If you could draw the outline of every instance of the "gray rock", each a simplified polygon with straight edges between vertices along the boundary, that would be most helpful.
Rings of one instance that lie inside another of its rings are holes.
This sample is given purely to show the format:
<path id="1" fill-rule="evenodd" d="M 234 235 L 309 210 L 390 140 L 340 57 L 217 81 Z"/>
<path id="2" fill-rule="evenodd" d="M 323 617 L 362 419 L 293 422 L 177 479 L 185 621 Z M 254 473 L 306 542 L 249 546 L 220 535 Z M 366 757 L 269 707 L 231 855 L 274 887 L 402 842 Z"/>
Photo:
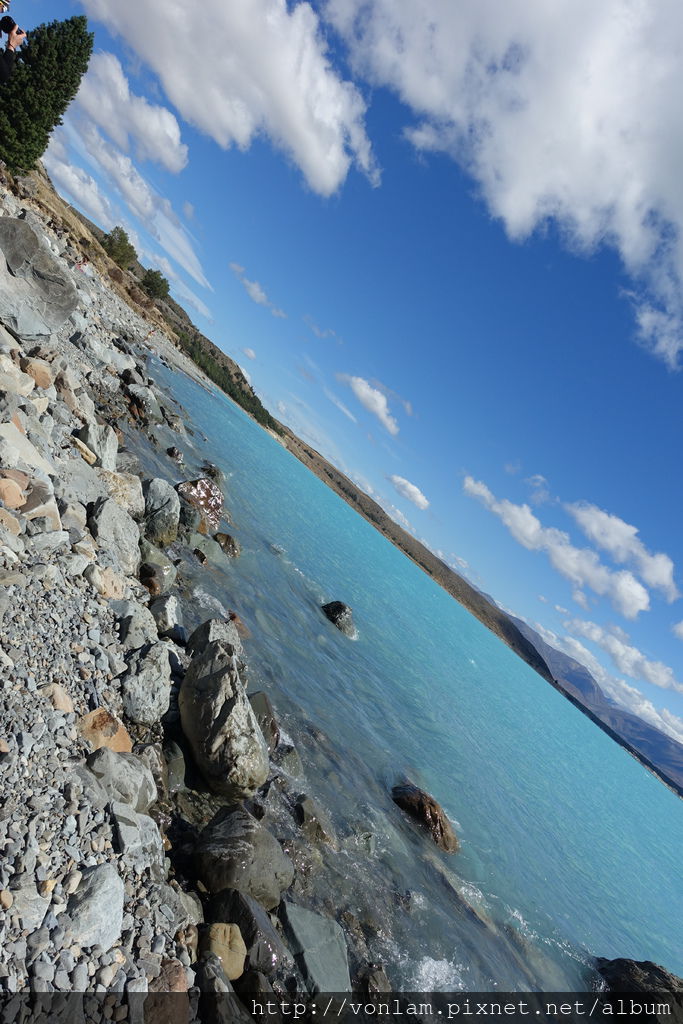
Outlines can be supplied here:
<path id="1" fill-rule="evenodd" d="M 268 745 L 269 753 L 273 753 L 278 746 L 280 731 L 270 699 L 265 692 L 259 691 L 249 695 L 249 699 L 259 725 Z"/>
<path id="2" fill-rule="evenodd" d="M 112 806 L 112 818 L 115 826 L 119 849 L 124 862 L 138 874 L 150 869 L 156 877 L 163 877 L 164 869 L 164 852 L 162 839 L 157 825 L 151 817 L 136 812 L 129 805 L 115 802 Z"/>
<path id="3" fill-rule="evenodd" d="M 321 806 L 307 794 L 300 794 L 297 798 L 294 809 L 295 816 L 304 835 L 312 842 L 323 842 L 335 846 L 336 840 L 334 830 L 327 814 Z"/>
<path id="4" fill-rule="evenodd" d="M 138 812 L 146 812 L 157 799 L 157 790 L 151 770 L 137 756 L 127 753 L 116 753 L 106 748 L 101 748 L 89 756 L 86 762 L 88 768 L 98 780 L 110 800 L 130 805 Z"/>
<path id="5" fill-rule="evenodd" d="M 135 575 L 140 567 L 139 528 L 132 518 L 110 497 L 97 502 L 89 521 L 90 529 L 100 546 L 100 563 L 105 566 L 109 566 L 128 575 Z"/>
<path id="6" fill-rule="evenodd" d="M 269 916 L 258 902 L 251 896 L 246 893 L 231 889 L 217 894 L 209 903 L 210 920 L 214 922 L 227 922 L 237 925 L 247 948 L 247 969 L 259 971 L 269 975 L 273 974 L 278 968 L 291 966 L 294 960 L 282 939 L 272 924 Z"/>
<path id="7" fill-rule="evenodd" d="M 184 643 L 186 639 L 186 632 L 183 626 L 182 613 L 177 598 L 171 595 L 166 595 L 155 600 L 150 606 L 150 611 L 155 621 L 158 635 L 162 637 L 167 637 L 178 643 Z"/>
<path id="8" fill-rule="evenodd" d="M 88 505 L 108 496 L 107 489 L 95 470 L 79 458 L 70 460 L 60 466 L 59 474 L 55 480 L 55 494 L 63 503 Z"/>
<path id="9" fill-rule="evenodd" d="M 236 656 L 242 657 L 244 653 L 241 640 L 234 622 L 223 619 L 212 619 L 203 623 L 193 631 L 187 642 L 187 651 L 193 655 L 201 652 L 210 644 L 215 641 L 220 640 L 228 644 Z"/>
<path id="10" fill-rule="evenodd" d="M 21 880 L 18 888 L 12 890 L 13 901 L 12 913 L 17 915 L 20 919 L 22 928 L 29 932 L 33 932 L 40 927 L 50 906 L 50 901 L 40 896 L 33 879 L 26 878 Z"/>
<path id="11" fill-rule="evenodd" d="M 179 696 L 179 707 L 182 726 L 198 766 L 211 788 L 231 799 L 238 800 L 252 796 L 268 777 L 268 750 L 237 669 L 231 647 L 224 641 L 214 641 L 192 660 L 183 680 Z"/>
<path id="12" fill-rule="evenodd" d="M 38 340 L 54 333 L 67 321 L 78 305 L 77 293 L 61 261 L 54 257 L 26 221 L 3 216 L 0 220 L 0 247 L 3 257 L 0 261 L 0 320 L 12 331 L 24 340 Z"/>
<path id="13" fill-rule="evenodd" d="M 283 891 L 291 885 L 294 877 L 294 866 L 274 837 L 252 816 L 243 808 L 228 807 L 219 811 L 200 834 L 195 851 L 196 866 L 200 877 L 210 891 L 216 893 L 224 889 L 237 889 L 252 896 L 269 911 L 277 906 Z"/>
<path id="14" fill-rule="evenodd" d="M 118 439 L 111 425 L 92 422 L 87 424 L 78 431 L 78 436 L 97 457 L 97 465 L 108 471 L 115 472 L 118 448 Z"/>
<path id="15" fill-rule="evenodd" d="M 177 537 L 180 512 L 180 500 L 174 488 L 163 479 L 156 478 L 145 482 L 143 489 L 145 497 L 145 507 L 146 535 L 151 542 L 165 547 L 174 542 Z"/>
<path id="16" fill-rule="evenodd" d="M 351 638 L 355 638 L 357 634 L 352 615 L 352 611 L 350 607 L 338 601 L 334 601 L 322 606 L 322 610 L 326 616 L 338 629 Z"/>
<path id="17" fill-rule="evenodd" d="M 351 990 L 346 944 L 340 924 L 285 900 L 281 907 L 280 915 L 291 950 L 304 977 L 310 993 L 325 992 L 346 992 Z"/>
<path id="18" fill-rule="evenodd" d="M 650 961 L 636 961 L 624 958 L 610 959 L 596 958 L 597 969 L 605 981 L 609 992 L 651 993 L 683 993 L 683 979 L 674 975 L 664 968 Z"/>
<path id="19" fill-rule="evenodd" d="M 123 915 L 124 893 L 123 882 L 113 864 L 108 863 L 84 871 L 82 880 L 77 890 L 69 899 L 67 906 L 67 913 L 71 921 L 71 928 L 76 942 L 82 946 L 99 946 L 107 952 L 120 937 Z"/>
<path id="20" fill-rule="evenodd" d="M 128 671 L 121 681 L 121 687 L 124 711 L 128 718 L 139 724 L 152 725 L 158 722 L 168 709 L 170 700 L 171 669 L 166 644 L 158 643 L 150 647 L 143 648 L 130 658 Z"/>
<path id="21" fill-rule="evenodd" d="M 160 406 L 155 394 L 149 387 L 138 385 L 128 385 L 128 391 L 137 406 L 142 409 L 143 413 L 147 420 L 161 423 L 163 418 Z"/>
<path id="22" fill-rule="evenodd" d="M 169 793 L 173 794 L 185 788 L 186 763 L 184 754 L 180 746 L 176 742 L 172 742 L 164 749 L 164 756 L 167 767 L 167 783 Z"/>
<path id="23" fill-rule="evenodd" d="M 135 650 L 157 641 L 157 629 L 155 620 L 150 610 L 134 601 L 126 600 L 114 600 L 110 604 L 118 620 L 120 641 L 127 650 Z"/>
<path id="24" fill-rule="evenodd" d="M 148 589 L 153 597 L 158 597 L 168 592 L 175 582 L 177 575 L 177 569 L 170 560 L 156 547 L 143 539 L 139 544 L 141 561 L 140 570 L 140 579 Z"/>
<path id="25" fill-rule="evenodd" d="M 216 1024 L 253 1024 L 254 1019 L 247 1011 L 235 992 L 223 969 L 220 959 L 216 955 L 212 954 L 202 959 L 197 966 L 196 985 L 202 994 L 199 1007 L 199 1020 L 210 1020 Z"/>

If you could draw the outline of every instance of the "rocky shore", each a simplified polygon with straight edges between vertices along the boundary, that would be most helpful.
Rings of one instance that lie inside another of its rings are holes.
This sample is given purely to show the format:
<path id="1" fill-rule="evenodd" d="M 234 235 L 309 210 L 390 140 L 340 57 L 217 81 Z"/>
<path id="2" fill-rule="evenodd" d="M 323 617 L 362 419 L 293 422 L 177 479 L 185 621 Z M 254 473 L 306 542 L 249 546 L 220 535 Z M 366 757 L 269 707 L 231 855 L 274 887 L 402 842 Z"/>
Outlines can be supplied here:
<path id="1" fill-rule="evenodd" d="M 201 994 L 270 994 L 390 990 L 391 978 L 370 957 L 359 928 L 306 906 L 306 874 L 339 844 L 328 815 L 309 794 L 296 749 L 284 739 L 267 693 L 246 691 L 249 669 L 238 616 L 209 619 L 187 634 L 177 600 L 184 564 L 191 560 L 219 565 L 238 555 L 220 475 L 212 466 L 183 478 L 184 417 L 147 375 L 148 346 L 182 364 L 172 345 L 111 291 L 94 272 L 80 272 L 73 243 L 7 192 L 0 202 L 0 994 L 89 992 L 99 997 L 109 1020 L 129 1019 L 124 996 L 178 993 L 185 1001 L 184 1019 L 202 1017 Z M 444 813 L 427 795 L 408 784 L 395 788 L 395 802 L 426 826 L 441 849 L 452 854 L 459 846 Z M 135 450 L 136 440 L 155 451 L 166 475 L 146 476 Z M 343 632 L 354 635 L 349 610 L 333 601 L 324 612 Z M 251 1019 L 237 997 L 225 1020 Z"/>

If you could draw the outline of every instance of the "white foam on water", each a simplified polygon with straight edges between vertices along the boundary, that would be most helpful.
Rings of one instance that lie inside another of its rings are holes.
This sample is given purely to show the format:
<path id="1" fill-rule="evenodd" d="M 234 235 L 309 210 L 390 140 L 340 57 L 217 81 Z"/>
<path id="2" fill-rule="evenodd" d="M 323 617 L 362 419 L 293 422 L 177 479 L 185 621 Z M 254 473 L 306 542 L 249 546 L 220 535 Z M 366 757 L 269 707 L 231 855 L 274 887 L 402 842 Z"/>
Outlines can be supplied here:
<path id="1" fill-rule="evenodd" d="M 467 970 L 463 965 L 444 959 L 437 960 L 431 957 L 425 957 L 415 964 L 411 980 L 411 991 L 420 992 L 437 992 L 462 990 L 464 986 L 463 973 Z"/>

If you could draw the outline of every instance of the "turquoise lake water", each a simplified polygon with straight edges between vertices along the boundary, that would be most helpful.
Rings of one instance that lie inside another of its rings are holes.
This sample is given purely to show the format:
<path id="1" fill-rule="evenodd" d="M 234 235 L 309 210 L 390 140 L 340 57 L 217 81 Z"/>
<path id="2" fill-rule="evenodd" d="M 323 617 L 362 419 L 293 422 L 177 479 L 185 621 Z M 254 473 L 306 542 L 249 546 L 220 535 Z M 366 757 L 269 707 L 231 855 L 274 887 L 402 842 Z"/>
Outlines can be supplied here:
<path id="1" fill-rule="evenodd" d="M 220 605 L 235 608 L 253 631 L 246 650 L 254 687 L 268 690 L 287 730 L 301 751 L 311 793 L 330 809 L 343 847 L 332 859 L 334 892 L 327 878 L 313 894 L 319 903 L 377 919 L 370 952 L 383 962 L 396 989 L 584 989 L 596 981 L 589 964 L 592 955 L 653 960 L 683 975 L 683 888 L 680 877 L 683 842 L 683 803 L 569 703 L 228 400 L 168 371 L 154 360 L 153 376 L 173 392 L 206 437 L 180 441 L 190 469 L 206 457 L 226 473 L 226 499 L 243 552 L 226 575 L 211 570 L 198 584 L 188 613 L 193 626 Z M 443 856 L 409 824 L 389 799 L 391 786 L 405 776 L 432 793 L 451 817 L 463 848 L 455 857 Z M 352 642 L 327 623 L 318 606 L 328 600 L 342 600 L 352 606 L 359 637 Z M 377 844 L 368 851 L 360 837 L 371 831 Z"/>

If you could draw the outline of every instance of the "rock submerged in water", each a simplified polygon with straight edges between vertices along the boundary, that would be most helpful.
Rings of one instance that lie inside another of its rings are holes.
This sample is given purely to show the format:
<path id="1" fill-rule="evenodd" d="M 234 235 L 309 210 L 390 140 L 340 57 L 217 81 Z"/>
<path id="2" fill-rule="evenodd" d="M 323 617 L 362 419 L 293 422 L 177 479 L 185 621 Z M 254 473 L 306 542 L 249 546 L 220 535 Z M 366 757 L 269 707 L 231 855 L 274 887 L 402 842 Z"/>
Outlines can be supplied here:
<path id="1" fill-rule="evenodd" d="M 351 638 L 355 638 L 356 634 L 356 630 L 352 616 L 352 609 L 344 603 L 338 601 L 334 601 L 321 606 L 323 611 L 326 616 L 338 629 Z"/>
<path id="2" fill-rule="evenodd" d="M 445 813 L 435 799 L 411 783 L 406 783 L 392 787 L 392 799 L 399 807 L 412 817 L 421 822 L 427 829 L 437 846 L 446 853 L 456 853 L 459 849 L 459 842 Z"/>
<path id="3" fill-rule="evenodd" d="M 612 959 L 596 958 L 597 969 L 605 981 L 610 992 L 651 993 L 683 993 L 683 979 L 672 974 L 664 968 L 650 961 L 639 962 L 624 958 Z"/>

